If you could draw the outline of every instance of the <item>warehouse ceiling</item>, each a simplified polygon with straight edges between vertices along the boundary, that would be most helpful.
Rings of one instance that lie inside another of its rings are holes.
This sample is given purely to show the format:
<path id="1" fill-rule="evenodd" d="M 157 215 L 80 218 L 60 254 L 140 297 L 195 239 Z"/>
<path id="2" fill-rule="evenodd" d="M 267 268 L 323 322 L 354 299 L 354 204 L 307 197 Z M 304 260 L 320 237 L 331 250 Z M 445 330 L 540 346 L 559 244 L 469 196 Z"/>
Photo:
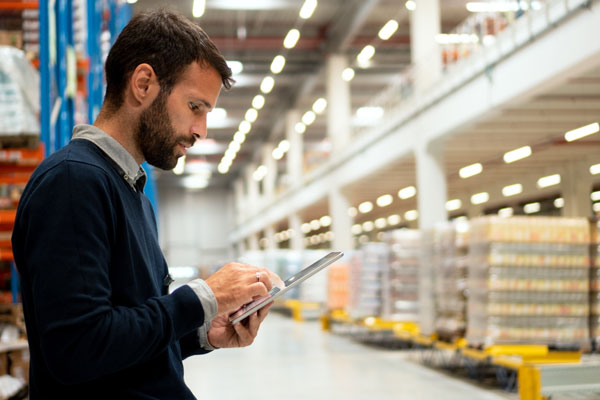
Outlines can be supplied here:
<path id="1" fill-rule="evenodd" d="M 365 105 L 410 63 L 410 37 L 409 12 L 400 0 L 320 0 L 312 18 L 304 20 L 297 15 L 305 0 L 266 0 L 240 1 L 206 0 L 206 13 L 200 18 L 192 17 L 192 0 L 174 0 L 168 4 L 198 23 L 212 38 L 228 60 L 241 61 L 244 70 L 235 76 L 237 83 L 232 90 L 221 94 L 218 107 L 226 109 L 226 118 L 210 123 L 208 140 L 204 144 L 204 155 L 188 155 L 188 164 L 204 168 L 208 166 L 212 172 L 209 187 L 229 187 L 249 161 L 260 163 L 261 146 L 268 142 L 277 145 L 284 137 L 284 117 L 287 110 L 296 109 L 301 114 L 310 109 L 317 98 L 326 97 L 323 69 L 326 56 L 332 53 L 345 53 L 351 63 L 366 44 L 377 43 L 377 53 L 368 69 L 355 68 L 357 74 L 350 84 L 352 112 Z M 519 99 L 453 133 L 444 143 L 444 156 L 448 182 L 448 199 L 461 198 L 464 206 L 450 213 L 456 215 L 464 214 L 469 195 L 489 189 L 490 185 L 505 185 L 516 183 L 515 177 L 536 179 L 577 160 L 584 162 L 597 159 L 599 141 L 593 136 L 574 143 L 566 143 L 563 136 L 566 131 L 597 121 L 600 109 L 600 66 L 539 91 L 533 98 Z M 344 188 L 349 203 L 355 207 L 365 201 L 374 202 L 382 194 L 393 194 L 393 205 L 364 216 L 359 213 L 357 221 L 416 209 L 416 197 L 400 201 L 396 195 L 399 189 L 416 184 L 414 157 L 410 156 Z M 278 55 L 285 55 L 287 61 L 282 72 L 274 76 L 276 82 L 239 152 L 229 171 L 223 175 L 216 171 L 219 162 L 260 89 L 261 80 L 270 74 L 271 61 Z M 464 0 L 441 0 L 442 32 L 450 32 L 468 17 Z M 320 115 L 304 134 L 305 148 L 318 154 L 326 136 L 326 116 Z M 505 164 L 501 157 L 506 151 L 529 145 L 535 150 L 533 156 L 513 164 Z M 328 214 L 328 203 L 323 200 L 300 212 L 303 220 L 307 221 Z M 378 30 L 392 17 L 399 22 L 399 28 L 391 38 L 384 42 L 377 38 Z M 458 177 L 459 169 L 472 163 L 482 163 L 486 173 L 467 179 Z M 166 187 L 181 185 L 182 177 L 169 172 L 162 172 L 157 175 L 159 184 Z M 302 32 L 299 43 L 289 51 L 283 47 L 284 38 L 292 27 Z M 139 0 L 134 7 L 134 12 L 165 5 L 158 0 Z M 510 202 L 525 202 L 532 194 L 524 189 L 524 194 L 511 197 Z M 544 196 L 557 197 L 556 190 L 548 189 Z M 487 207 L 502 207 L 500 203 L 491 201 Z M 279 161 L 281 168 L 286 168 L 284 159 Z M 283 230 L 287 222 L 282 221 L 280 225 Z"/>

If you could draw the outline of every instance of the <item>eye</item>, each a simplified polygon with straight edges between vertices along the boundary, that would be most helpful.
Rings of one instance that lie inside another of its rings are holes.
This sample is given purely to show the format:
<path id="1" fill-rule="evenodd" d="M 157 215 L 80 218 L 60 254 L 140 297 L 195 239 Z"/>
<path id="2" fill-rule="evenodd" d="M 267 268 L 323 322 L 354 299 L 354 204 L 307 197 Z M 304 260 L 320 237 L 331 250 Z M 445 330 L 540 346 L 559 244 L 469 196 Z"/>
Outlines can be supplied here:
<path id="1" fill-rule="evenodd" d="M 199 106 L 193 102 L 189 102 L 188 104 L 190 109 L 195 112 L 199 110 Z"/>

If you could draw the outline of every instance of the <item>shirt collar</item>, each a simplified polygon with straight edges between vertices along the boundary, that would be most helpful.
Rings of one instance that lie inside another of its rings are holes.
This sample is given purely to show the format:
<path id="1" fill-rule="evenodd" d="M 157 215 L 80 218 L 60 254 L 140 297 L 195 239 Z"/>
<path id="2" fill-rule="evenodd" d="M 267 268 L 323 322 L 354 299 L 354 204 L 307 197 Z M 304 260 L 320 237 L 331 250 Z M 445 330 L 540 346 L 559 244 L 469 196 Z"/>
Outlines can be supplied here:
<path id="1" fill-rule="evenodd" d="M 75 126 L 73 133 L 73 139 L 84 139 L 92 142 L 97 146 L 110 158 L 114 161 L 119 168 L 121 175 L 124 179 L 134 190 L 142 192 L 147 178 L 144 169 L 140 166 L 129 152 L 115 139 L 102 130 L 95 126 L 91 125 L 82 124 Z"/>

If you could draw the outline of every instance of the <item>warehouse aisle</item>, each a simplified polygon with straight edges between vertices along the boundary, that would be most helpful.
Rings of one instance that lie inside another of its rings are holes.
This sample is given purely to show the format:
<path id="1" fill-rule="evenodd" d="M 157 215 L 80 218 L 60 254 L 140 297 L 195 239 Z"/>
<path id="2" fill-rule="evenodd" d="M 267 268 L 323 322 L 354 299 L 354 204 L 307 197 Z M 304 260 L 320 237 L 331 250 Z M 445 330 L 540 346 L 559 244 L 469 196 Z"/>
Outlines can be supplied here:
<path id="1" fill-rule="evenodd" d="M 361 345 L 348 339 L 321 331 L 318 322 L 297 323 L 276 313 L 271 313 L 263 325 L 255 343 L 249 348 L 229 350 L 220 350 L 204 356 L 194 357 L 185 361 L 186 382 L 199 399 L 240 400 L 269 400 L 282 398 L 288 400 L 364 400 L 368 399 L 385 400 L 428 400 L 432 399 L 449 400 L 495 400 L 516 399 L 517 396 L 483 390 L 468 383 L 406 360 L 406 354 L 398 351 L 381 350 Z"/>

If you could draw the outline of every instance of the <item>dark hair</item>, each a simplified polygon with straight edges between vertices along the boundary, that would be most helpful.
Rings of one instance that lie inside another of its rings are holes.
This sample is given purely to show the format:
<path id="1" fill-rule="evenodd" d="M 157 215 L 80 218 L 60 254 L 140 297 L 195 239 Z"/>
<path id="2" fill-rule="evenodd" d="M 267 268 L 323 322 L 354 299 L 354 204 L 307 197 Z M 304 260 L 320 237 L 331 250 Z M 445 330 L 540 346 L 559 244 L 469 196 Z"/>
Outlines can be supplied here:
<path id="1" fill-rule="evenodd" d="M 206 66 L 212 66 L 221 76 L 223 85 L 227 90 L 233 85 L 232 73 L 225 60 L 215 45 L 201 28 L 190 21 L 182 15 L 168 10 L 161 9 L 142 13 L 133 17 L 120 34 L 109 52 L 105 65 L 107 85 L 105 103 L 113 110 L 119 109 L 124 100 L 124 91 L 128 81 L 136 67 L 144 62 L 151 65 L 157 76 L 162 92 L 169 94 L 186 67 L 193 62 L 198 62 Z"/>

